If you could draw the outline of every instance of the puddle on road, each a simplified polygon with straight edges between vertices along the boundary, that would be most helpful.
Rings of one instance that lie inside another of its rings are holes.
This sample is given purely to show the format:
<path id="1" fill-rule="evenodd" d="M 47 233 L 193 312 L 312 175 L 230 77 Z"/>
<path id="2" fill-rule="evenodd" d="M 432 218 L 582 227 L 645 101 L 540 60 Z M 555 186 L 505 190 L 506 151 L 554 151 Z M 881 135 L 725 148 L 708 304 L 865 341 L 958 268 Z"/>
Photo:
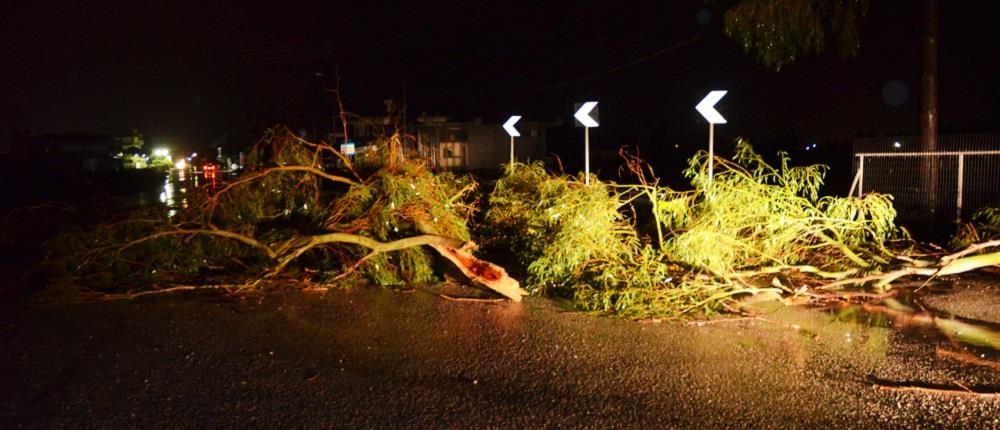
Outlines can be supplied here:
<path id="1" fill-rule="evenodd" d="M 837 320 L 851 322 L 865 326 L 890 328 L 910 337 L 927 342 L 945 342 L 978 352 L 982 358 L 1000 359 L 1000 324 L 958 317 L 933 310 L 923 305 L 919 296 L 903 293 L 897 298 L 891 298 L 878 302 L 858 304 L 841 304 L 824 309 Z"/>
<path id="2" fill-rule="evenodd" d="M 905 290 L 899 290 L 896 297 L 865 303 L 840 303 L 815 307 L 787 306 L 778 302 L 761 302 L 749 307 L 762 321 L 786 328 L 793 328 L 802 335 L 816 339 L 824 339 L 823 345 L 846 355 L 858 354 L 857 359 L 868 353 L 881 355 L 889 351 L 890 344 L 902 344 L 892 348 L 905 354 L 930 354 L 940 360 L 970 364 L 985 369 L 1000 370 L 1000 324 L 952 315 L 926 306 L 923 300 L 936 294 L 926 290 L 921 294 L 912 294 Z"/>

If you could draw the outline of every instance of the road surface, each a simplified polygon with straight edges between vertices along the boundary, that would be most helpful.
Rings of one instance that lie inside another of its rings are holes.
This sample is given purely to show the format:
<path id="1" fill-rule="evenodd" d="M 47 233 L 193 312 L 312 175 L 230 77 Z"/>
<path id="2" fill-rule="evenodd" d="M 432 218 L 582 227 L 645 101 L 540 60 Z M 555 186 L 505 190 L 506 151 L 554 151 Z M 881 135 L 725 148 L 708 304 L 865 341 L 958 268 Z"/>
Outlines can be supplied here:
<path id="1" fill-rule="evenodd" d="M 782 307 L 762 321 L 733 321 L 704 324 L 650 324 L 570 312 L 551 301 L 532 298 L 523 303 L 476 303 L 447 301 L 424 289 L 407 292 L 363 288 L 322 293 L 283 292 L 234 299 L 208 295 L 178 295 L 122 301 L 55 304 L 21 302 L 0 307 L 0 428 L 816 428 L 1000 428 L 1000 399 L 875 390 L 874 383 L 963 385 L 982 390 L 1000 388 L 1000 371 L 937 358 L 936 347 L 956 347 L 934 333 L 859 325 L 816 310 Z M 997 291 L 981 281 L 973 300 L 997 303 Z"/>

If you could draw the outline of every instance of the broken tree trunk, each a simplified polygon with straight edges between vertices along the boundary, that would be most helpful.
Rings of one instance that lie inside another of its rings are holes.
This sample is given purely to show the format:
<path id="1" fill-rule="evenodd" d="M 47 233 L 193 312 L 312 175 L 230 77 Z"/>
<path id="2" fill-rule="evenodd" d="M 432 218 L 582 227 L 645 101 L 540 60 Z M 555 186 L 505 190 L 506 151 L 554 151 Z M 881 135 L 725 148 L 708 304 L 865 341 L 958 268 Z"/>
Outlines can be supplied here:
<path id="1" fill-rule="evenodd" d="M 304 244 L 292 249 L 280 259 L 279 263 L 267 276 L 274 276 L 281 272 L 288 264 L 309 250 L 321 245 L 335 243 L 347 243 L 359 245 L 367 248 L 372 251 L 359 261 L 366 260 L 375 254 L 394 251 L 416 246 L 427 245 L 432 247 L 441 255 L 450 261 L 466 276 L 472 281 L 493 290 L 514 301 L 520 302 L 527 292 L 519 287 L 519 283 L 508 275 L 503 267 L 477 258 L 465 251 L 475 246 L 471 243 L 462 246 L 462 242 L 456 239 L 430 234 L 405 238 L 390 242 L 380 242 L 364 236 L 344 233 L 330 233 L 310 237 Z"/>
<path id="2" fill-rule="evenodd" d="M 520 287 L 519 283 L 508 275 L 504 268 L 489 262 L 476 258 L 466 251 L 467 247 L 457 248 L 440 244 L 432 243 L 428 244 L 441 255 L 450 261 L 466 276 L 472 281 L 495 291 L 516 302 L 520 302 L 523 296 L 529 293 Z"/>

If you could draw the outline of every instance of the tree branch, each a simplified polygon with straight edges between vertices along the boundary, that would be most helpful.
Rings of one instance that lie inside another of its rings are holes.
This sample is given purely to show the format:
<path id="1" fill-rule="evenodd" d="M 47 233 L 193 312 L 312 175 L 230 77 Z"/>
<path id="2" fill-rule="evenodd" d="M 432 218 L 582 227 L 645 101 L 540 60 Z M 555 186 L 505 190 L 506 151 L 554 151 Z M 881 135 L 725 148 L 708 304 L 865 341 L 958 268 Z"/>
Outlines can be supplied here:
<path id="1" fill-rule="evenodd" d="M 217 236 L 235 240 L 254 247 L 263 251 L 270 259 L 276 259 L 277 255 L 271 248 L 251 237 L 225 230 L 213 229 L 176 229 L 172 230 L 159 232 L 131 241 L 119 247 L 117 253 L 119 254 L 126 249 L 144 242 L 158 238 L 176 235 L 196 235 L 200 234 Z"/>
<path id="2" fill-rule="evenodd" d="M 346 243 L 358 245 L 371 249 L 374 254 L 400 250 L 417 246 L 435 244 L 456 247 L 460 247 L 463 243 L 455 239 L 434 235 L 424 235 L 405 238 L 390 242 L 382 242 L 363 236 L 346 233 L 329 233 L 310 237 L 303 245 L 296 248 L 289 254 L 281 258 L 280 263 L 266 276 L 271 277 L 277 275 L 290 263 L 306 252 L 318 246 L 334 243 Z"/>

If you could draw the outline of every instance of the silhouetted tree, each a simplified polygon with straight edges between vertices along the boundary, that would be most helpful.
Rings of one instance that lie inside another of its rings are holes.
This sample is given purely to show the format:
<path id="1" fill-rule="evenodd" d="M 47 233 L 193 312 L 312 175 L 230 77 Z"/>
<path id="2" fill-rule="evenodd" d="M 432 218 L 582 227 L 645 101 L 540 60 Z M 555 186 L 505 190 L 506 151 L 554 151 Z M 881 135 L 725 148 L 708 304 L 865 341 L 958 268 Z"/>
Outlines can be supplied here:
<path id="1" fill-rule="evenodd" d="M 846 58 L 855 56 L 859 48 L 858 21 L 868 12 L 868 0 L 740 0 L 724 13 L 724 33 L 739 43 L 747 54 L 767 67 L 777 70 L 803 56 L 821 52 L 830 44 L 834 45 L 839 55 Z"/>

